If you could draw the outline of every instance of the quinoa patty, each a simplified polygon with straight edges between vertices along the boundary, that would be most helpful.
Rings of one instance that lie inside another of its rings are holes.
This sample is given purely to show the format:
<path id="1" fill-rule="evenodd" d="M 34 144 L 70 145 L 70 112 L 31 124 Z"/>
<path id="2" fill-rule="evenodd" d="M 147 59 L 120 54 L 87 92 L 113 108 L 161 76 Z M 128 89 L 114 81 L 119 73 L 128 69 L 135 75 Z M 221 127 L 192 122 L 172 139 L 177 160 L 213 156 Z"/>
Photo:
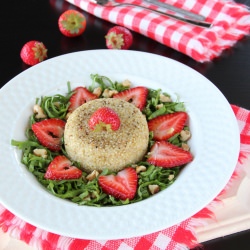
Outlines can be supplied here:
<path id="1" fill-rule="evenodd" d="M 146 153 L 148 146 L 149 134 L 147 122 L 145 117 L 138 108 L 128 102 L 114 98 L 104 98 L 90 101 L 77 108 L 69 117 L 65 127 L 64 138 L 66 151 L 71 160 L 78 161 L 84 170 L 90 172 L 94 170 L 101 171 L 105 168 L 115 171 L 119 171 L 128 165 L 133 164 L 141 160 Z M 119 115 L 121 122 L 120 128 L 116 131 L 94 131 L 89 128 L 88 121 L 93 113 L 99 108 L 104 106 L 112 109 Z"/>

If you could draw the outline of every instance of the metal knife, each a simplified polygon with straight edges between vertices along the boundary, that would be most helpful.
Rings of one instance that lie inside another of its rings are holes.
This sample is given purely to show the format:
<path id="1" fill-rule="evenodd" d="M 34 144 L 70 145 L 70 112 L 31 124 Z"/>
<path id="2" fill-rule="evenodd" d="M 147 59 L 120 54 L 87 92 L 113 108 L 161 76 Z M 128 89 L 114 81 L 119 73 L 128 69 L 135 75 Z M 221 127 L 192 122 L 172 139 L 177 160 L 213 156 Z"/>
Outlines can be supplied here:
<path id="1" fill-rule="evenodd" d="M 194 13 L 190 11 L 179 8 L 172 5 L 155 0 L 144 0 L 145 2 L 161 7 L 174 12 L 181 15 L 185 17 L 185 16 L 191 18 L 195 20 L 202 21 L 206 20 L 205 19 L 205 17 L 201 15 Z"/>

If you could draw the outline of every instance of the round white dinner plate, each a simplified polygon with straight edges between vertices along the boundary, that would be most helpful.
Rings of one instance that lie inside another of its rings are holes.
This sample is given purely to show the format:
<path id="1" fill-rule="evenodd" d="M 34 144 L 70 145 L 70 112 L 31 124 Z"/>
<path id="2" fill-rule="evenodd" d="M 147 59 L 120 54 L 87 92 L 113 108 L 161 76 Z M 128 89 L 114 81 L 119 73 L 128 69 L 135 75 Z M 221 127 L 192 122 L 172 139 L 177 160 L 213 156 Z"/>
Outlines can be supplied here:
<path id="1" fill-rule="evenodd" d="M 1 122 L 0 126 L 1 140 L 0 149 L 1 153 L 0 170 L 0 201 L 3 205 L 17 216 L 39 228 L 62 235 L 72 237 L 97 240 L 118 239 L 139 236 L 155 232 L 176 224 L 190 217 L 203 208 L 218 195 L 228 182 L 235 168 L 238 158 L 240 142 L 237 122 L 230 105 L 220 91 L 206 78 L 192 69 L 176 61 L 160 56 L 144 52 L 111 50 L 92 50 L 67 54 L 50 59 L 26 70 L 7 83 L 0 91 L 0 110 Z M 24 130 L 36 99 L 42 96 L 59 93 L 67 94 L 67 81 L 71 82 L 72 86 L 87 85 L 91 84 L 90 74 L 97 73 L 118 81 L 128 79 L 132 82 L 133 86 L 142 85 L 156 89 L 160 88 L 171 95 L 174 100 L 178 99 L 184 102 L 189 115 L 192 138 L 189 143 L 195 159 L 186 166 L 173 184 L 165 190 L 160 192 L 152 197 L 134 204 L 112 207 L 98 207 L 81 206 L 54 196 L 46 191 L 26 169 L 20 162 L 21 152 L 11 145 L 11 139 L 25 140 Z"/>

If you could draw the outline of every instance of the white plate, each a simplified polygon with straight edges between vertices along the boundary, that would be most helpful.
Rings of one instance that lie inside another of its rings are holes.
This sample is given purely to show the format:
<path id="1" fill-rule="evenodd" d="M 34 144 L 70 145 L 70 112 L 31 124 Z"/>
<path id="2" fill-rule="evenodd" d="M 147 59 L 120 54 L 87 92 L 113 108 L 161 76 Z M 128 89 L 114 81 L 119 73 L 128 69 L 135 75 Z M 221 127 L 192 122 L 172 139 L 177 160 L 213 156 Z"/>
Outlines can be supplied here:
<path id="1" fill-rule="evenodd" d="M 167 58 L 152 54 L 142 52 L 109 50 L 94 50 L 68 54 L 51 59 L 32 67 L 20 74 L 5 85 L 0 92 L 1 137 L 0 190 L 0 202 L 9 210 L 24 220 L 42 229 L 62 235 L 79 238 L 100 240 L 105 239 L 118 239 L 144 235 L 164 229 L 180 222 L 195 214 L 217 196 L 229 180 L 237 162 L 239 150 L 239 134 L 237 122 L 229 104 L 222 94 L 211 82 L 195 71 L 186 66 Z M 165 92 L 169 92 L 174 99 L 180 96 L 180 100 L 185 102 L 190 118 L 190 125 L 192 133 L 191 148 L 194 158 L 193 162 L 187 165 L 173 185 L 149 199 L 130 205 L 115 207 L 98 208 L 78 205 L 55 197 L 42 188 L 32 175 L 20 163 L 20 152 L 10 145 L 11 139 L 24 140 L 24 130 L 36 97 L 56 93 L 66 93 L 67 89 L 66 82 L 70 81 L 75 85 L 87 85 L 91 83 L 90 76 L 94 72 L 118 81 L 128 79 L 135 85 L 142 85 L 154 88 L 160 88 Z"/>

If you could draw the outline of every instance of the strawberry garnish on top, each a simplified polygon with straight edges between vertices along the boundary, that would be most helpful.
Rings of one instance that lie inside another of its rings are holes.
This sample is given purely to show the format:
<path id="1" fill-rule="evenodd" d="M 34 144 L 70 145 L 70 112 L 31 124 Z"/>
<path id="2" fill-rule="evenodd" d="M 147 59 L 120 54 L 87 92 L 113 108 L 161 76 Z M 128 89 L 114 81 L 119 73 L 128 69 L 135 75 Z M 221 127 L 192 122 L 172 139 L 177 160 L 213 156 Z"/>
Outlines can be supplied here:
<path id="1" fill-rule="evenodd" d="M 64 35 L 68 37 L 74 37 L 79 36 L 85 31 L 86 27 L 86 19 L 84 15 L 78 11 L 76 10 L 67 10 L 61 14 L 58 20 L 58 24 L 60 32 Z"/>
<path id="2" fill-rule="evenodd" d="M 133 199 L 136 193 L 137 187 L 137 181 L 138 179 L 137 174 L 135 169 L 131 167 L 129 167 L 119 171 L 117 175 L 108 175 L 104 176 L 104 175 L 100 176 L 98 180 L 99 184 L 102 189 L 104 193 L 111 195 L 118 199 L 124 200 L 129 199 L 129 200 Z"/>
<path id="3" fill-rule="evenodd" d="M 174 112 L 176 113 L 167 114 L 156 117 L 149 121 L 148 124 L 149 131 L 153 131 L 153 139 L 156 140 L 166 140 L 173 136 L 174 135 L 181 132 L 188 118 L 188 116 L 186 112 Z"/>
<path id="4" fill-rule="evenodd" d="M 77 179 L 81 177 L 82 175 L 82 171 L 76 167 L 72 165 L 71 161 L 66 157 L 63 155 L 58 155 L 52 160 L 48 167 L 46 172 L 44 176 L 47 179 L 54 180 Z"/>
<path id="5" fill-rule="evenodd" d="M 77 108 L 83 104 L 91 100 L 97 99 L 98 97 L 87 89 L 86 87 L 78 87 L 74 89 L 74 93 L 71 97 L 69 101 L 70 103 L 70 105 L 68 109 L 69 112 L 72 112 Z"/>
<path id="6" fill-rule="evenodd" d="M 138 87 L 131 88 L 118 93 L 113 95 L 114 98 L 118 98 L 124 100 L 133 104 L 142 111 L 144 108 L 146 104 L 148 92 L 148 90 L 147 88 L 142 86 L 138 86 Z"/>
<path id="7" fill-rule="evenodd" d="M 156 141 L 153 145 L 150 150 L 149 156 L 147 160 L 150 164 L 152 164 L 156 166 L 168 168 L 179 166 L 186 164 L 192 161 L 193 157 L 191 153 L 188 151 L 183 150 L 183 149 L 168 142 L 164 141 Z"/>
<path id="8" fill-rule="evenodd" d="M 120 119 L 118 114 L 112 109 L 108 107 L 101 107 L 94 112 L 90 118 L 88 123 L 91 130 L 100 131 L 104 130 L 107 131 L 115 131 L 119 129 L 120 125 Z"/>
<path id="9" fill-rule="evenodd" d="M 32 124 L 32 129 L 39 142 L 45 147 L 53 151 L 59 151 L 61 148 L 62 141 L 61 140 L 63 136 L 64 131 L 65 123 L 63 120 L 55 118 L 50 118 L 52 119 L 46 119 L 36 123 Z"/>

